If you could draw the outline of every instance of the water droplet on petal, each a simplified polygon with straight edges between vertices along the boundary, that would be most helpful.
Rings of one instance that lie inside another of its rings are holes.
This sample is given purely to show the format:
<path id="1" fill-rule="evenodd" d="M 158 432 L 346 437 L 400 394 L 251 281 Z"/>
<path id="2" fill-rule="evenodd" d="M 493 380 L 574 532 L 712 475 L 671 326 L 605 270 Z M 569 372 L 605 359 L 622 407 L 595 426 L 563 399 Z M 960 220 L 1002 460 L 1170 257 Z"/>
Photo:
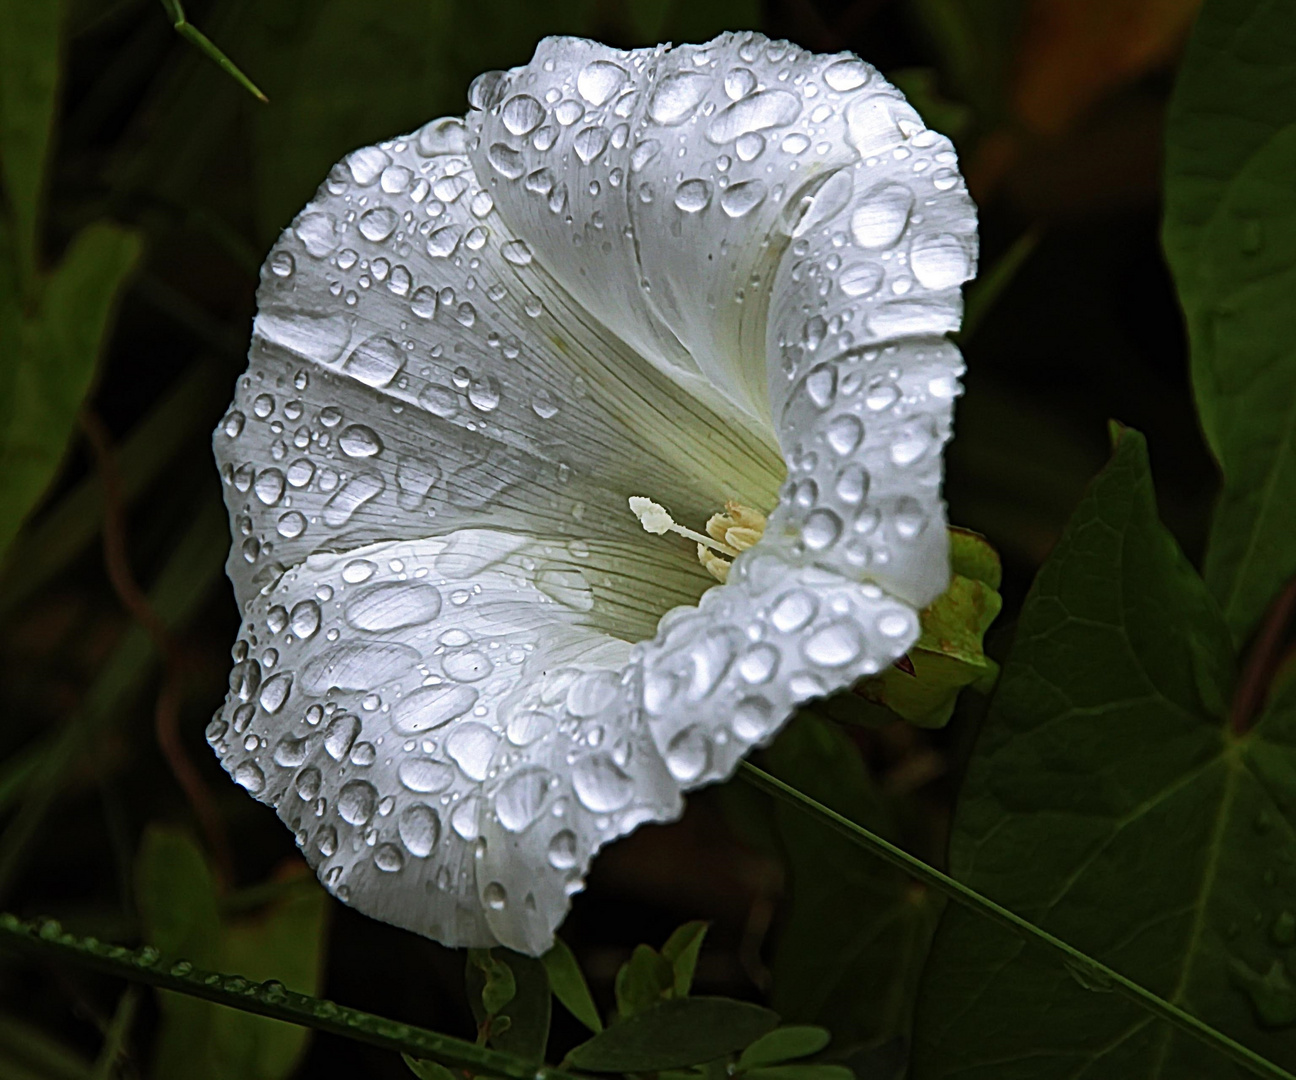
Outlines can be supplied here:
<path id="1" fill-rule="evenodd" d="M 732 184 L 721 194 L 720 205 L 724 212 L 731 218 L 742 217 L 760 205 L 766 197 L 766 185 L 759 178 Z"/>
<path id="2" fill-rule="evenodd" d="M 396 212 L 386 207 L 376 207 L 367 211 L 361 216 L 358 226 L 360 233 L 367 239 L 373 242 L 380 242 L 387 239 L 396 228 L 399 218 Z"/>
<path id="3" fill-rule="evenodd" d="M 586 101 L 596 107 L 605 105 L 628 79 L 628 73 L 620 66 L 606 60 L 595 60 L 585 66 L 577 76 L 577 90 Z"/>
<path id="4" fill-rule="evenodd" d="M 354 826 L 364 825 L 373 817 L 377 804 L 377 792 L 373 785 L 363 780 L 353 780 L 342 786 L 338 794 L 337 809 L 340 818 Z"/>
<path id="5" fill-rule="evenodd" d="M 383 449 L 382 442 L 376 433 L 369 427 L 362 425 L 354 425 L 345 429 L 338 438 L 338 446 L 348 456 L 356 458 L 364 458 L 376 455 Z"/>
<path id="6" fill-rule="evenodd" d="M 840 60 L 830 65 L 823 73 L 824 82 L 834 91 L 845 92 L 864 86 L 871 79 L 871 69 L 863 61 L 853 58 Z"/>
<path id="7" fill-rule="evenodd" d="M 353 377 L 371 387 L 380 388 L 387 386 L 401 371 L 404 365 L 404 358 L 400 347 L 390 338 L 383 335 L 374 335 L 357 346 L 344 362 L 343 369 Z"/>
<path id="8" fill-rule="evenodd" d="M 599 753 L 582 758 L 575 766 L 572 773 L 573 788 L 581 804 L 593 813 L 607 813 L 621 809 L 629 803 L 633 795 L 634 783 L 607 753 Z"/>
<path id="9" fill-rule="evenodd" d="M 712 190 L 711 185 L 708 181 L 696 178 L 684 181 L 677 186 L 674 202 L 679 209 L 688 213 L 700 212 L 710 204 Z"/>
<path id="10" fill-rule="evenodd" d="M 653 92 L 648 108 L 649 117 L 657 123 L 667 126 L 678 125 L 690 118 L 706 94 L 710 81 L 708 77 L 698 72 L 682 71 L 667 76 L 659 82 Z"/>
<path id="11" fill-rule="evenodd" d="M 563 870 L 571 869 L 576 865 L 577 857 L 577 840 L 575 834 L 570 830 L 563 829 L 556 833 L 551 840 L 548 847 L 547 857 L 550 865 L 556 869 Z"/>
<path id="12" fill-rule="evenodd" d="M 865 249 L 878 250 L 889 248 L 897 242 L 908 224 L 914 203 L 913 193 L 908 188 L 898 184 L 885 184 L 873 189 L 865 195 L 862 204 L 855 209 L 851 216 L 851 232 L 857 244 Z"/>

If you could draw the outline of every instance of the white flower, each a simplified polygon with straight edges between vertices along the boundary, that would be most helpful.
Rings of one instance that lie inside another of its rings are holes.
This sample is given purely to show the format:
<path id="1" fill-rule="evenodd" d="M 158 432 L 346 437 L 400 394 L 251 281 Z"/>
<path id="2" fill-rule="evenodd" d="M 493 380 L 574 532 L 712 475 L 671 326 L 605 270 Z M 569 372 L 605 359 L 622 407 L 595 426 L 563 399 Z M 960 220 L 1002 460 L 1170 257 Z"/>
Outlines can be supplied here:
<path id="1" fill-rule="evenodd" d="M 746 751 L 771 739 L 798 702 L 842 688 L 898 658 L 918 634 L 917 611 L 943 591 L 948 575 L 940 460 L 962 363 L 949 341 L 976 256 L 975 218 L 951 149 L 872 68 L 850 55 L 819 56 L 745 32 L 701 45 L 620 52 L 583 39 L 546 39 L 528 67 L 482 75 L 470 90 L 471 113 L 353 153 L 335 169 L 265 262 L 248 371 L 215 438 L 236 540 L 228 567 L 244 616 L 227 703 L 207 732 L 234 779 L 277 810 L 332 893 L 368 914 L 453 944 L 544 951 L 598 847 L 642 824 L 679 815 L 682 791 L 728 777 Z"/>

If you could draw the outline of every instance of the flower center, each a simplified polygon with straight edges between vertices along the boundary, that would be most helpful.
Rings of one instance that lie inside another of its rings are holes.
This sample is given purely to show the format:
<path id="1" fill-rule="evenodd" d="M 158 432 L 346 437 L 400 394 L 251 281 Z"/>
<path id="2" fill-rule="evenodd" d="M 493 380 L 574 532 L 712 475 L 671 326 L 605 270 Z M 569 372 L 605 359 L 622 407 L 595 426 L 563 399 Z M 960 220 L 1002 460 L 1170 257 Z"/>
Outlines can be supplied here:
<path id="1" fill-rule="evenodd" d="M 666 509 L 643 495 L 629 498 L 629 506 L 647 532 L 658 535 L 674 532 L 696 542 L 699 562 L 721 583 L 726 581 L 733 558 L 757 543 L 763 534 L 767 518 L 758 511 L 732 501 L 726 502 L 724 511 L 712 515 L 706 522 L 706 536 L 677 524 Z"/>

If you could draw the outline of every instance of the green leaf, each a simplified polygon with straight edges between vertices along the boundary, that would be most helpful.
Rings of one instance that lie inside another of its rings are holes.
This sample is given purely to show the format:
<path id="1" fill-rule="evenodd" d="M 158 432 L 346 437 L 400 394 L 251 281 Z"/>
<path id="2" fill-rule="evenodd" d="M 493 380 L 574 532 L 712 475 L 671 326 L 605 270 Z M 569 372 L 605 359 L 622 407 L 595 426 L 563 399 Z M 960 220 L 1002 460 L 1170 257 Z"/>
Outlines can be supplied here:
<path id="1" fill-rule="evenodd" d="M 408 1054 L 402 1054 L 402 1058 L 409 1069 L 421 1080 L 459 1080 L 453 1072 L 445 1067 L 435 1062 L 422 1059 L 417 1059 Z"/>
<path id="2" fill-rule="evenodd" d="M 646 1010 L 666 999 L 673 996 L 675 975 L 670 963 L 654 949 L 642 944 L 635 947 L 630 958 L 619 969 L 615 979 L 615 991 L 618 1015 L 624 1018 Z"/>
<path id="3" fill-rule="evenodd" d="M 535 958 L 499 948 L 491 950 L 469 950 L 467 986 L 470 1005 L 479 1027 L 489 1021 L 490 1045 L 500 1050 L 537 1063 L 543 1060 L 547 1044 L 551 1018 L 552 996 L 546 966 Z"/>
<path id="4" fill-rule="evenodd" d="M 567 1059 L 575 1068 L 598 1072 L 649 1072 L 690 1066 L 713 1060 L 746 1047 L 778 1024 L 778 1014 L 753 1004 L 720 997 L 694 997 L 661 1002 L 627 1018 L 572 1050 Z"/>
<path id="5" fill-rule="evenodd" d="M 959 692 L 969 684 L 988 693 L 998 675 L 998 665 L 983 653 L 982 639 L 1003 606 L 998 590 L 1002 573 L 997 554 L 984 538 L 970 531 L 951 528 L 950 533 L 951 580 L 947 590 L 920 613 L 921 634 L 907 654 L 914 671 L 908 672 L 891 665 L 883 673 L 859 683 L 855 691 L 866 699 L 885 706 L 912 723 L 926 727 L 941 727 L 950 720 Z"/>
<path id="6" fill-rule="evenodd" d="M 95 224 L 78 233 L 58 269 L 45 281 L 37 310 L 26 315 L 6 306 L 17 303 L 0 282 L 0 363 L 6 383 L 0 404 L 0 559 L 25 518 L 55 476 L 75 423 L 76 414 L 89 390 L 121 286 L 138 259 L 141 244 L 135 234 L 107 224 Z"/>
<path id="7" fill-rule="evenodd" d="M 555 937 L 553 946 L 541 959 L 547 972 L 552 993 L 570 1013 L 590 1030 L 596 1033 L 603 1030 L 603 1025 L 586 980 L 572 951 L 560 938 Z"/>
<path id="8" fill-rule="evenodd" d="M 278 901 L 253 915 L 221 924 L 216 885 L 200 850 L 182 831 L 154 826 L 146 832 L 137 863 L 137 892 L 146 935 L 168 960 L 184 960 L 200 966 L 234 971 L 257 982 L 271 978 L 299 992 L 316 993 L 320 983 L 326 896 L 320 888 L 285 890 Z M 219 1008 L 193 998 L 164 993 L 159 997 L 163 1023 L 156 1045 L 153 1076 L 158 1080 L 282 1080 L 293 1072 L 306 1048 L 309 1033 L 293 1025 Z"/>
<path id="9" fill-rule="evenodd" d="M 495 957 L 490 949 L 468 949 L 466 975 L 470 1000 L 475 1012 L 479 1003 L 485 1017 L 495 1017 L 516 995 L 516 982 L 511 968 L 507 963 Z"/>
<path id="10" fill-rule="evenodd" d="M 819 1026 L 802 1025 L 779 1027 L 758 1039 L 744 1050 L 737 1064 L 738 1071 L 745 1071 L 813 1055 L 824 1049 L 832 1039 L 829 1031 Z"/>
<path id="11" fill-rule="evenodd" d="M 1204 574 L 1237 642 L 1245 641 L 1280 587 L 1296 573 L 1296 306 L 1290 302 L 1296 286 L 1296 127 L 1296 22 L 1286 5 L 1268 0 L 1209 0 L 1197 21 L 1172 99 L 1166 136 L 1164 245 L 1187 319 L 1191 348 L 1192 379 L 1202 426 L 1223 473 L 1223 489 L 1212 524 Z"/>
<path id="12" fill-rule="evenodd" d="M 14 247 L 20 281 L 26 286 L 33 279 L 36 265 L 41 200 L 60 75 L 60 40 L 64 14 L 64 0 L 0 0 L 0 139 L 0 172 L 14 224 Z"/>
<path id="13" fill-rule="evenodd" d="M 662 956 L 671 966 L 673 977 L 673 996 L 682 998 L 688 996 L 691 988 L 701 947 L 709 925 L 706 921 L 692 921 L 682 925 L 673 932 L 663 946 L 661 952 Z"/>
<path id="14" fill-rule="evenodd" d="M 851 1045 L 873 1045 L 906 1031 L 913 993 L 942 902 L 938 896 L 902 874 L 863 857 L 851 842 L 794 807 L 779 803 L 774 813 L 789 875 L 788 895 L 772 960 L 772 1006 L 788 1021 L 822 1024 Z M 780 778 L 860 824 L 894 838 L 896 830 L 890 810 L 873 783 L 856 744 L 838 727 L 803 713 L 787 727 L 767 753 L 768 767 Z"/>
<path id="15" fill-rule="evenodd" d="M 1296 696 L 1282 695 L 1247 735 L 1232 735 L 1218 713 L 1232 681 L 1229 631 L 1210 595 L 1158 519 L 1143 437 L 1127 429 L 1031 589 L 1002 682 L 976 747 L 956 817 L 951 852 L 952 871 L 958 879 L 1289 1070 L 1296 1062 L 1292 1028 L 1277 1025 L 1294 994 L 1269 975 L 1283 956 L 1296 884 Z M 981 1072 L 1002 1080 L 1118 1075 L 1123 1080 L 1234 1080 L 1238 1068 L 1223 1057 L 1208 1056 L 1184 1033 L 1137 1011 L 1101 982 L 1062 966 L 975 915 L 949 907 L 935 939 L 915 1018 L 914 1080 Z"/>

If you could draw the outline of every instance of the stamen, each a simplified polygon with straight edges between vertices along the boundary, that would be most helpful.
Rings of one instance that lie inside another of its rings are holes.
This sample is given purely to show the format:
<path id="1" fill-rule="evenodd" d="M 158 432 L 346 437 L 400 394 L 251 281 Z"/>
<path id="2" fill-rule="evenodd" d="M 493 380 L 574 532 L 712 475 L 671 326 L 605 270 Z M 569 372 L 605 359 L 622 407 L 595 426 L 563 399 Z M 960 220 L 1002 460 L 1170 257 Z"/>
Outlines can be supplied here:
<path id="1" fill-rule="evenodd" d="M 635 496 L 628 499 L 630 508 L 638 518 L 645 531 L 657 535 L 663 535 L 668 532 L 674 532 L 731 558 L 740 554 L 740 550 L 723 542 L 678 525 L 664 507 L 645 497 Z"/>

